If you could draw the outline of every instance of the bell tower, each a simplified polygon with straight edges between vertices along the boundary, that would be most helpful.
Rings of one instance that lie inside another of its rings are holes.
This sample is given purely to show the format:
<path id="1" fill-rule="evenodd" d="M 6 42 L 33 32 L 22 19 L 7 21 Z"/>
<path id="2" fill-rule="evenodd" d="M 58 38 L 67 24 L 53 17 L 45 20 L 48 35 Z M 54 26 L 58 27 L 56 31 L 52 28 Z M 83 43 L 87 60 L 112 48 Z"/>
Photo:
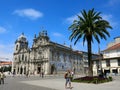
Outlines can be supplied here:
<path id="1" fill-rule="evenodd" d="M 28 47 L 28 42 L 25 36 L 24 37 L 24 33 L 22 33 L 15 42 L 15 48 L 14 49 L 15 53 L 17 53 L 22 49 L 27 49 Z"/>

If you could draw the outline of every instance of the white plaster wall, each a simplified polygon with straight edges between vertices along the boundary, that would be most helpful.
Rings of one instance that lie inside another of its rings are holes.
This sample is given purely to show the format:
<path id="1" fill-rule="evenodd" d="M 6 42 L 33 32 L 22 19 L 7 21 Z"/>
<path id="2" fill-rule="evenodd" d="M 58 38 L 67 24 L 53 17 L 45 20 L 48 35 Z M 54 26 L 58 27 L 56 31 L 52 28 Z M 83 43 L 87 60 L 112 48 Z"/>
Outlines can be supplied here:
<path id="1" fill-rule="evenodd" d="M 117 60 L 115 58 L 114 60 L 110 60 L 110 63 L 111 67 L 117 67 L 118 65 Z"/>
<path id="2" fill-rule="evenodd" d="M 102 61 L 102 67 L 106 67 L 106 61 Z"/>
<path id="3" fill-rule="evenodd" d="M 111 50 L 113 51 L 105 52 L 103 56 L 105 57 L 103 58 L 108 58 L 115 57 L 119 57 L 120 55 L 120 50 Z"/>
<path id="4" fill-rule="evenodd" d="M 117 57 L 117 50 L 114 50 L 109 53 L 109 57 Z"/>

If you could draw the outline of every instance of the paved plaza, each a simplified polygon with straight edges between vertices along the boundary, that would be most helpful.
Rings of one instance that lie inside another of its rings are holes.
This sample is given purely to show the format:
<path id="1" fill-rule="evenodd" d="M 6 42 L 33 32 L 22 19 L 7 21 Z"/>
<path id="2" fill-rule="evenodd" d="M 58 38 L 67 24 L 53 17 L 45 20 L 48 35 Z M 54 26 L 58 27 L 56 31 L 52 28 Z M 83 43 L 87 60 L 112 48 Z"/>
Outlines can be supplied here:
<path id="1" fill-rule="evenodd" d="M 5 84 L 4 85 L 0 85 L 0 90 L 71 90 L 69 89 L 65 89 L 64 85 L 65 83 L 65 79 L 61 76 L 47 76 L 43 78 L 42 78 L 38 76 L 34 76 L 28 77 L 28 78 L 24 76 L 20 76 L 12 77 L 8 76 L 10 77 L 6 77 L 5 82 Z M 72 88 L 73 86 L 72 90 L 120 90 L 120 76 L 114 76 L 113 79 L 114 77 L 114 81 L 108 83 L 100 84 L 94 84 L 78 83 L 72 83 Z"/>

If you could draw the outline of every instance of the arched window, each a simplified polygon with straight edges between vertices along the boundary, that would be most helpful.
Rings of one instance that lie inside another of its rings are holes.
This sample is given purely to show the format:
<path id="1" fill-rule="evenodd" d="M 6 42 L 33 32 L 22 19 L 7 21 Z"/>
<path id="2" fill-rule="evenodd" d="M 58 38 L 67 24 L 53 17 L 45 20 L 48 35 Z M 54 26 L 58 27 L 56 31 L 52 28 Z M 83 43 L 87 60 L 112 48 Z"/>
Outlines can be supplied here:
<path id="1" fill-rule="evenodd" d="M 27 56 L 25 56 L 25 61 L 27 61 Z"/>
<path id="2" fill-rule="evenodd" d="M 64 52 L 63 57 L 65 63 L 66 61 L 66 54 Z"/>
<path id="3" fill-rule="evenodd" d="M 61 60 L 60 59 L 60 55 L 58 51 L 57 53 L 57 61 Z"/>
<path id="4" fill-rule="evenodd" d="M 72 58 L 70 54 L 69 56 L 69 60 L 71 63 Z"/>
<path id="5" fill-rule="evenodd" d="M 52 50 L 52 61 L 54 61 L 54 52 Z"/>
<path id="6" fill-rule="evenodd" d="M 16 50 L 18 50 L 18 45 L 16 45 Z"/>
<path id="7" fill-rule="evenodd" d="M 22 56 L 22 60 L 24 60 L 24 53 Z"/>
<path id="8" fill-rule="evenodd" d="M 15 62 L 17 59 L 17 57 L 15 57 Z"/>
<path id="9" fill-rule="evenodd" d="M 19 59 L 19 63 L 20 61 L 20 55 L 18 57 Z"/>

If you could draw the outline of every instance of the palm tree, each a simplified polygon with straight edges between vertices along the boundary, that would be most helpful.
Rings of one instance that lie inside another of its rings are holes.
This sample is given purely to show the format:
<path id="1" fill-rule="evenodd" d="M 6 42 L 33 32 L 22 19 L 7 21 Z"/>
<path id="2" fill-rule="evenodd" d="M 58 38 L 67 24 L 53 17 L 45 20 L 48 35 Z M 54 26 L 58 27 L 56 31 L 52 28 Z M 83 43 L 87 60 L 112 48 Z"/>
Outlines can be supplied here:
<path id="1" fill-rule="evenodd" d="M 82 37 L 83 41 L 83 46 L 86 40 L 87 44 L 88 52 L 88 61 L 89 73 L 88 71 L 89 76 L 92 76 L 93 75 L 92 66 L 92 47 L 93 39 L 94 39 L 99 43 L 100 43 L 100 39 L 105 39 L 106 41 L 107 37 L 106 36 L 110 37 L 110 35 L 108 31 L 106 30 L 108 29 L 112 29 L 112 28 L 109 23 L 108 21 L 102 19 L 101 15 L 100 17 L 101 12 L 97 12 L 93 9 L 95 8 L 92 9 L 87 12 L 85 10 L 81 11 L 81 16 L 78 15 L 78 20 L 74 20 L 73 24 L 69 27 L 69 29 L 71 32 L 71 34 L 69 38 L 72 42 L 73 38 L 75 40 L 74 42 L 74 46 Z"/>

